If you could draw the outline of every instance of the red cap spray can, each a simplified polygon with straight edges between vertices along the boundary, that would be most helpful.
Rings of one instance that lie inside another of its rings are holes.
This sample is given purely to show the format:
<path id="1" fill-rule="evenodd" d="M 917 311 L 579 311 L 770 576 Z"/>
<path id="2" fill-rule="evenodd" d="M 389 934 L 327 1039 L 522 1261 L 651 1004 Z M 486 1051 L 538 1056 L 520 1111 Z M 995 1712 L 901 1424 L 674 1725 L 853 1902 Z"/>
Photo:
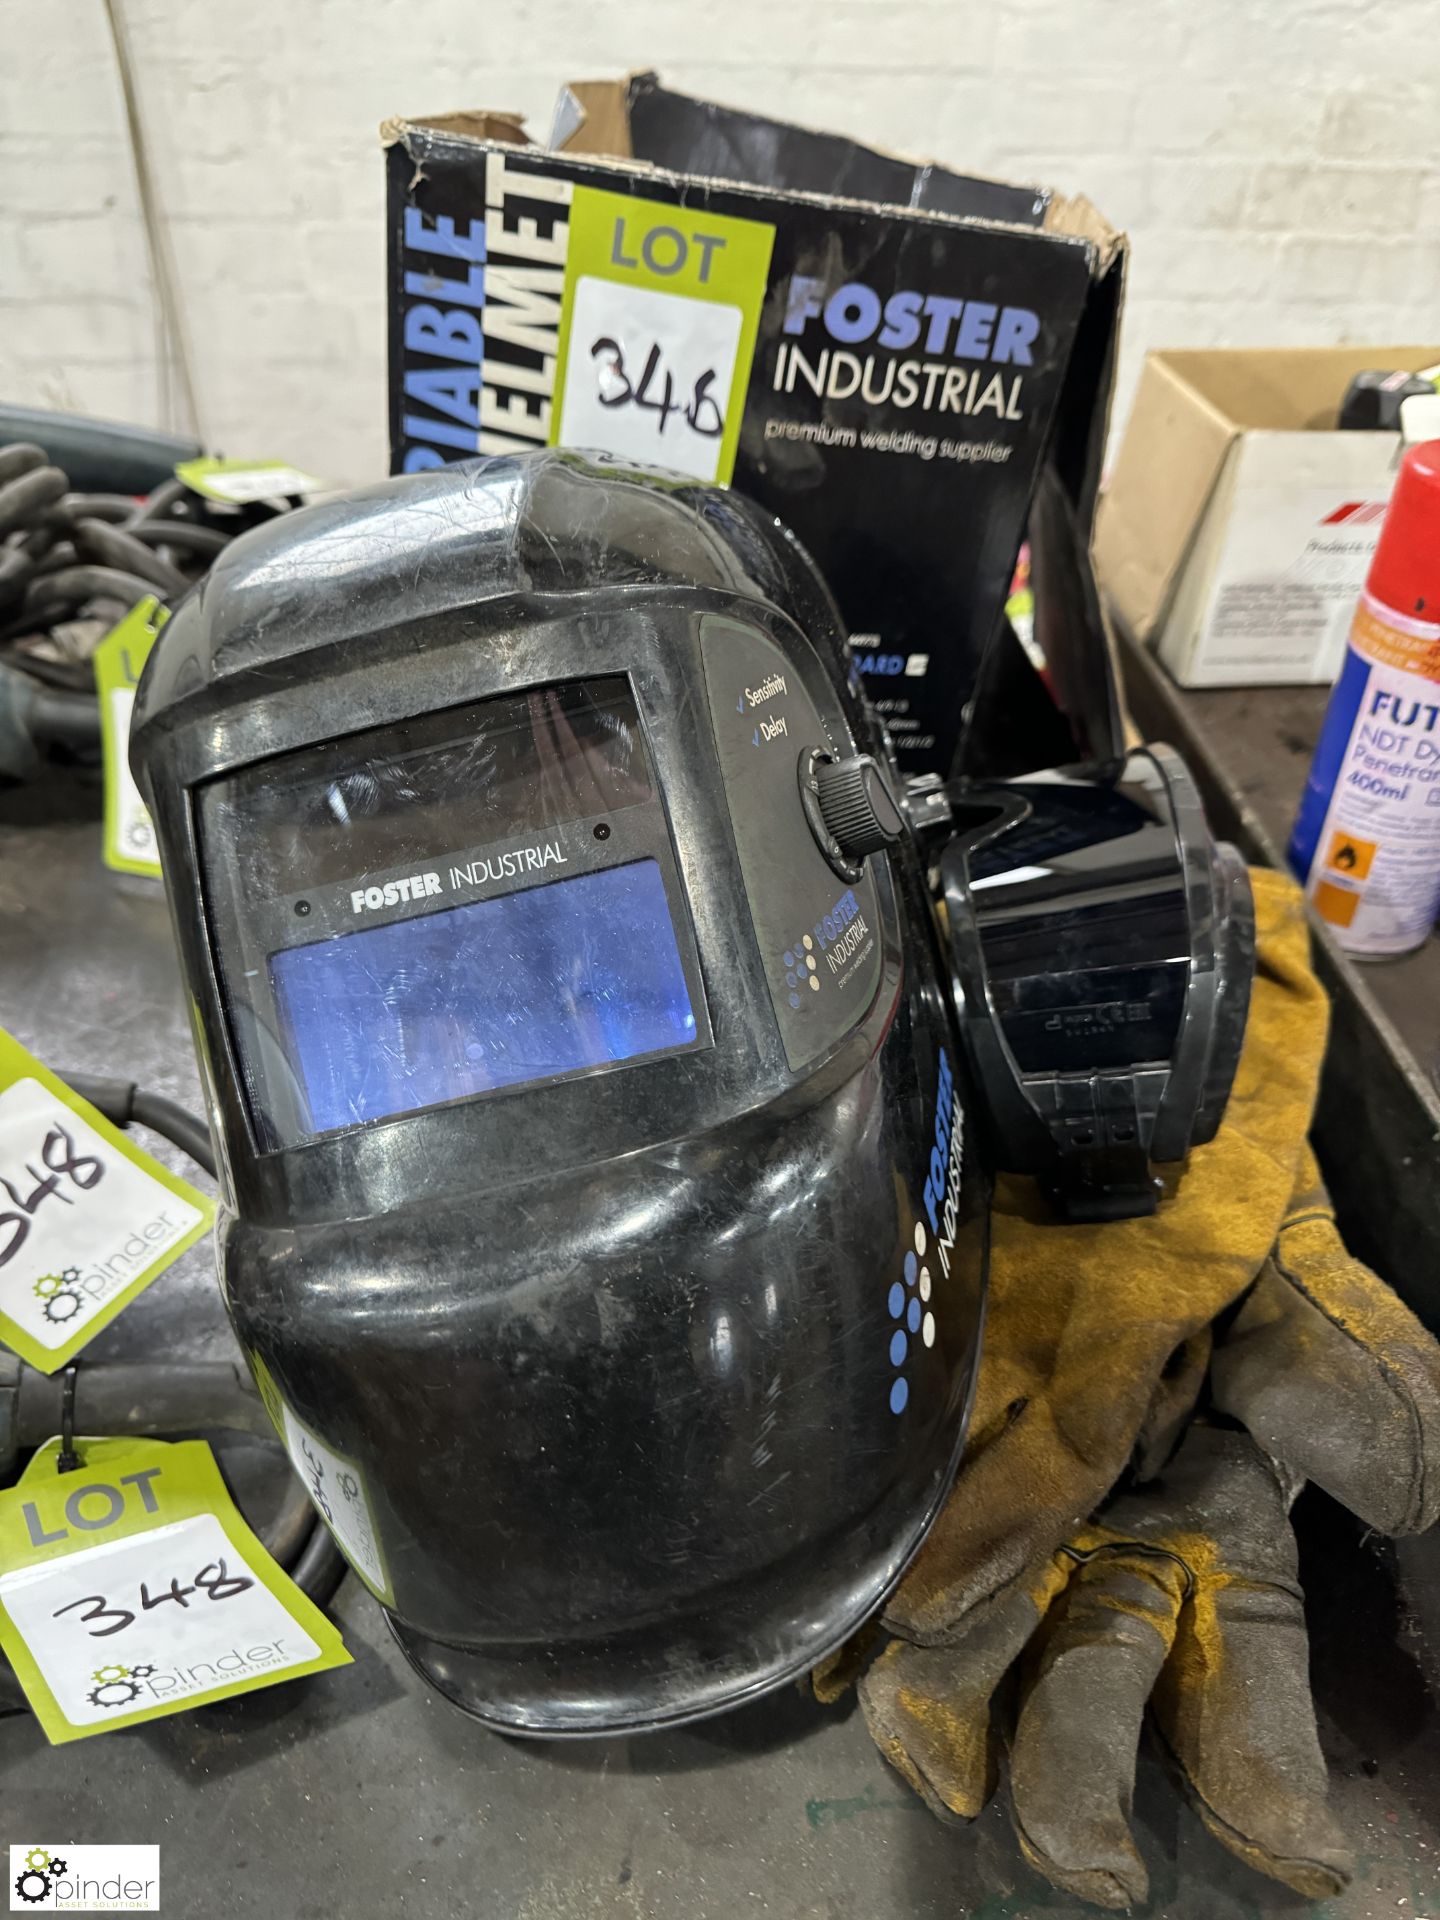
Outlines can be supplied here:
<path id="1" fill-rule="evenodd" d="M 1317 912 L 1346 950 L 1364 958 L 1405 954 L 1425 941 L 1440 909 L 1440 440 L 1409 448 L 1402 462 L 1364 590 L 1357 605 L 1345 660 L 1331 696 L 1288 854 Z"/>

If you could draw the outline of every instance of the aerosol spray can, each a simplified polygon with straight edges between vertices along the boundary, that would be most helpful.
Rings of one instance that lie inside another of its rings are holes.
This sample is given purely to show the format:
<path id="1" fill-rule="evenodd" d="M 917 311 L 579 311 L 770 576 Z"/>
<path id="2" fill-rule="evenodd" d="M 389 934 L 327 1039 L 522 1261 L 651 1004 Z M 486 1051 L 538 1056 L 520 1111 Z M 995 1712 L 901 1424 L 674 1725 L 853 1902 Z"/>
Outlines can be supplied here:
<path id="1" fill-rule="evenodd" d="M 1357 605 L 1344 663 L 1331 697 L 1288 854 L 1317 912 L 1347 951 L 1364 958 L 1405 954 L 1425 942 L 1440 907 L 1440 439 L 1411 447 L 1404 455 L 1364 590 Z"/>

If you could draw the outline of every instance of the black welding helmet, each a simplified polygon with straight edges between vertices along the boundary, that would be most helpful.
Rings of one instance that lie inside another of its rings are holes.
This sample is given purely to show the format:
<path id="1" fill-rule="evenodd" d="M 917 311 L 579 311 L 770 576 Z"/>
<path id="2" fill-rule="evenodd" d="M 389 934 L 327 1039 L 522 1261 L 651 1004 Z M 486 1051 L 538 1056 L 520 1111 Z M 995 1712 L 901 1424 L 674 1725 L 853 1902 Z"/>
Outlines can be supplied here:
<path id="1" fill-rule="evenodd" d="M 1043 469 L 1030 513 L 1034 624 L 1024 641 L 1004 623 L 986 655 L 971 704 L 957 779 L 913 783 L 908 809 L 928 847 L 933 883 L 943 900 L 956 1013 L 979 1104 L 981 1149 L 989 1165 L 1035 1176 L 1064 1217 L 1097 1222 L 1151 1212 L 1189 1150 L 1214 1138 L 1238 1067 L 1255 967 L 1255 917 L 1248 872 L 1236 848 L 1213 838 L 1195 781 L 1181 756 L 1162 743 L 1136 746 L 1124 715 L 1115 655 L 1090 562 L 1086 525 L 1054 473 Z"/>
<path id="2" fill-rule="evenodd" d="M 957 1014 L 966 1051 L 983 1100 L 987 1157 L 995 1165 L 1036 1175 L 1059 1211 L 1073 1219 L 1099 1221 L 1152 1212 L 1162 1191 L 1160 1172 L 1215 1137 L 1238 1066 L 1254 973 L 1255 921 L 1249 874 L 1235 847 L 1212 839 L 1190 770 L 1172 749 L 1156 743 L 1099 766 L 1052 769 L 991 786 L 974 783 L 955 790 L 952 830 L 940 858 Z"/>
<path id="3" fill-rule="evenodd" d="M 982 1311 L 986 1192 L 965 1140 L 966 1079 L 937 965 L 925 879 L 896 802 L 883 739 L 848 681 L 836 612 L 808 559 L 777 522 L 737 496 L 589 458 L 545 453 L 430 470 L 304 511 L 236 541 L 162 632 L 137 696 L 131 757 L 157 826 L 221 1163 L 220 1270 L 229 1311 L 283 1439 L 353 1566 L 384 1604 L 406 1655 L 442 1692 L 496 1726 L 539 1733 L 589 1733 L 674 1723 L 734 1705 L 806 1669 L 873 1613 L 925 1536 L 958 1462 Z"/>

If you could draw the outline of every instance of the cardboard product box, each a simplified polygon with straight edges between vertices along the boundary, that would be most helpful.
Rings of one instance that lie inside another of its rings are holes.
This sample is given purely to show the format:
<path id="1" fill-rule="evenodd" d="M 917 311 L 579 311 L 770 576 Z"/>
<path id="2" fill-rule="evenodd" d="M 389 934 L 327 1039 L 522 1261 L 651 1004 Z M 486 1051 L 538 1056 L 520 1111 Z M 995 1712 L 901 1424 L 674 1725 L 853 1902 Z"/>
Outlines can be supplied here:
<path id="1" fill-rule="evenodd" d="M 1086 202 L 955 174 L 669 92 L 646 75 L 564 88 L 549 147 L 534 146 L 514 116 L 470 113 L 387 123 L 392 466 L 398 471 L 549 443 L 602 450 L 743 489 L 782 517 L 809 547 L 837 596 L 860 668 L 908 770 L 950 769 L 982 652 L 996 630 L 1041 462 L 1048 457 L 1088 531 L 1103 448 L 1124 268 L 1124 244 Z"/>
<path id="2" fill-rule="evenodd" d="M 1365 369 L 1421 369 L 1440 358 L 1432 345 L 1328 349 L 1206 350 L 1152 353 L 1146 361 L 1120 451 L 1099 509 L 1094 550 L 1102 589 L 1119 619 L 1135 638 L 1154 647 L 1179 684 L 1189 687 L 1330 683 L 1339 669 L 1357 594 L 1364 584 L 1398 463 L 1399 433 L 1336 430 L 1334 423 L 1349 381 Z"/>

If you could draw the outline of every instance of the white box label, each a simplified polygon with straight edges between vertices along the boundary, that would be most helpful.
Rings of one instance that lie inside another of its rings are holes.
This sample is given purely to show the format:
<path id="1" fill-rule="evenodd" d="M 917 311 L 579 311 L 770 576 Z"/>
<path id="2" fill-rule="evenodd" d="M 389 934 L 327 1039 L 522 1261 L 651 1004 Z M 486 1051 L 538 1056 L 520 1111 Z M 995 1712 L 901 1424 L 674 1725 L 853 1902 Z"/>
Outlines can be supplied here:
<path id="1" fill-rule="evenodd" d="M 726 409 L 730 403 L 743 322 L 741 308 L 584 275 L 577 281 L 572 310 L 559 439 L 566 446 L 604 451 L 713 482 L 719 473 Z"/>

